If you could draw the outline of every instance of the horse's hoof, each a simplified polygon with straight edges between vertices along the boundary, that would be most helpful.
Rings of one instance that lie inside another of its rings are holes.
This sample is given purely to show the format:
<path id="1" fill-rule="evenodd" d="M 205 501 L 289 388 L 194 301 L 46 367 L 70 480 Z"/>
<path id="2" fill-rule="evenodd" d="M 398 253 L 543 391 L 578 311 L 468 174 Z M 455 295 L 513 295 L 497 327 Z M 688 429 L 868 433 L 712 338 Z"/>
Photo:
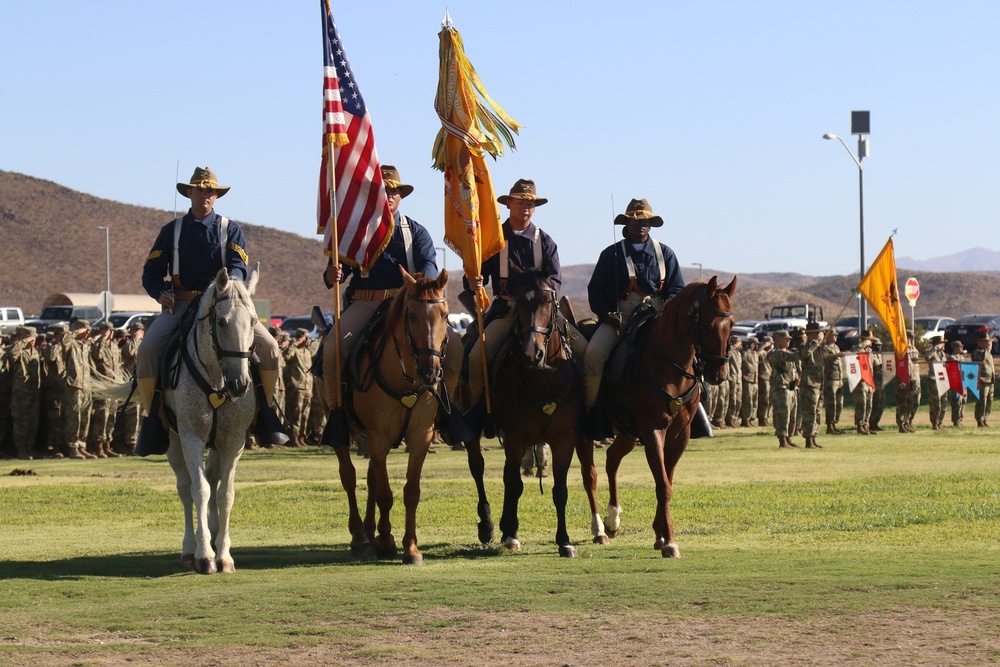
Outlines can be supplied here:
<path id="1" fill-rule="evenodd" d="M 577 554 L 575 547 L 567 544 L 568 545 L 561 545 L 559 548 L 559 556 L 563 558 L 576 558 Z"/>
<path id="2" fill-rule="evenodd" d="M 405 565 L 423 565 L 423 555 L 418 552 L 413 554 L 405 554 L 402 559 L 402 563 Z"/>
<path id="3" fill-rule="evenodd" d="M 391 560 L 398 557 L 398 549 L 395 543 L 393 542 L 386 544 L 379 544 L 378 539 L 375 544 L 375 553 L 378 559 L 387 559 Z"/>
<path id="4" fill-rule="evenodd" d="M 483 544 L 489 544 L 494 541 L 495 537 L 494 524 L 481 522 L 478 525 L 478 533 L 479 541 Z"/>
<path id="5" fill-rule="evenodd" d="M 195 571 L 199 574 L 213 574 L 217 572 L 217 568 L 215 560 L 210 558 L 198 558 L 200 559 L 195 559 L 194 566 Z"/>
<path id="6" fill-rule="evenodd" d="M 223 560 L 217 562 L 218 570 L 221 573 L 228 574 L 232 574 L 236 572 L 234 561 L 230 560 Z"/>
<path id="7" fill-rule="evenodd" d="M 608 545 L 610 543 L 609 536 L 605 534 L 594 536 L 593 541 L 594 544 L 604 545 Z"/>
<path id="8" fill-rule="evenodd" d="M 672 542 L 665 545 L 661 550 L 661 556 L 664 558 L 681 558 L 681 556 L 678 545 Z"/>
<path id="9" fill-rule="evenodd" d="M 510 552 L 515 553 L 521 551 L 521 543 L 517 538 L 509 537 L 504 539 L 504 545 Z"/>
<path id="10" fill-rule="evenodd" d="M 606 527 L 606 529 L 605 533 L 608 538 L 613 538 L 617 537 L 620 532 L 620 529 L 610 529 Z"/>
<path id="11" fill-rule="evenodd" d="M 180 563 L 181 567 L 184 568 L 189 569 L 194 567 L 194 554 L 184 554 L 181 556 Z"/>
<path id="12" fill-rule="evenodd" d="M 662 537 L 658 537 L 654 543 L 654 550 L 663 550 L 667 545 L 666 539 Z"/>
<path id="13" fill-rule="evenodd" d="M 358 560 L 375 560 L 375 555 L 370 543 L 363 543 L 365 544 L 351 545 L 351 552 L 353 557 Z"/>

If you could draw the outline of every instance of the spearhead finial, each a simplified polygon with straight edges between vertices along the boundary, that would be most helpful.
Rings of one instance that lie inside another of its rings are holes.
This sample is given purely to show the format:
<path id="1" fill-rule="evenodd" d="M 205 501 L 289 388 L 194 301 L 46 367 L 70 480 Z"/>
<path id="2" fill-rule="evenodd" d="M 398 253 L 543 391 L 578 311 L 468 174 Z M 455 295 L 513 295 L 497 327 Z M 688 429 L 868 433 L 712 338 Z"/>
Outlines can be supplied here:
<path id="1" fill-rule="evenodd" d="M 441 27 L 449 29 L 453 27 L 453 23 L 449 13 L 446 6 L 445 16 L 443 17 Z"/>

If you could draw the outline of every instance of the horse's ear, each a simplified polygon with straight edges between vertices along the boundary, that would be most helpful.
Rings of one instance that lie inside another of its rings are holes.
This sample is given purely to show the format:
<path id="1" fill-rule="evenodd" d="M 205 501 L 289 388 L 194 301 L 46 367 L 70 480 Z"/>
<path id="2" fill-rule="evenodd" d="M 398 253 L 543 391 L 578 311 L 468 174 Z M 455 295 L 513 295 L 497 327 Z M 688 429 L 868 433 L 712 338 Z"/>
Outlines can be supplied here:
<path id="1" fill-rule="evenodd" d="M 737 278 L 735 274 L 731 282 L 721 291 L 731 297 L 736 288 Z"/>
<path id="2" fill-rule="evenodd" d="M 443 269 L 439 274 L 436 282 L 439 289 L 444 289 L 448 282 L 449 277 L 446 269 Z"/>
<path id="3" fill-rule="evenodd" d="M 260 276 L 260 263 L 256 262 L 251 269 L 245 284 L 248 292 L 252 296 L 256 289 Z"/>
<path id="4" fill-rule="evenodd" d="M 718 281 L 717 276 L 713 275 L 707 283 L 706 286 L 706 292 L 709 296 L 709 299 L 715 293 L 718 288 Z"/>
<path id="5" fill-rule="evenodd" d="M 221 292 L 227 288 L 229 280 L 229 276 L 226 268 L 224 267 L 218 271 L 216 278 L 216 291 Z"/>
<path id="6" fill-rule="evenodd" d="M 404 281 L 404 284 L 408 285 L 412 285 L 416 283 L 416 280 L 406 271 L 404 267 L 400 265 L 399 269 Z"/>

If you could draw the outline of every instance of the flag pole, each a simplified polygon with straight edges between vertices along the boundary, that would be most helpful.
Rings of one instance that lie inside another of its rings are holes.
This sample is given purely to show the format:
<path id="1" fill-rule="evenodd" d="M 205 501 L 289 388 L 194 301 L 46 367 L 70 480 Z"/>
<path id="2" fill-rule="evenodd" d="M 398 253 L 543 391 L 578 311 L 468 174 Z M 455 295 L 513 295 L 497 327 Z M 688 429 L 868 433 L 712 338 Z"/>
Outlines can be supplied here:
<path id="1" fill-rule="evenodd" d="M 341 310 L 341 296 L 340 283 L 334 286 L 334 356 L 336 368 L 336 386 L 332 409 L 338 409 L 342 407 L 341 389 L 342 385 L 341 368 L 341 332 L 340 328 Z M 332 231 L 332 259 L 333 263 L 339 263 L 339 231 L 337 223 L 335 165 L 334 144 L 328 137 L 327 146 L 328 153 L 327 166 L 327 173 L 330 196 L 330 210 L 335 224 Z"/>
<path id="2" fill-rule="evenodd" d="M 481 354 L 481 362 L 487 424 L 489 423 L 492 417 L 490 390 L 488 370 L 486 343 L 486 336 L 483 321 L 483 314 L 482 301 L 479 297 L 479 291 L 477 291 L 476 298 L 476 306 L 479 339 Z"/>

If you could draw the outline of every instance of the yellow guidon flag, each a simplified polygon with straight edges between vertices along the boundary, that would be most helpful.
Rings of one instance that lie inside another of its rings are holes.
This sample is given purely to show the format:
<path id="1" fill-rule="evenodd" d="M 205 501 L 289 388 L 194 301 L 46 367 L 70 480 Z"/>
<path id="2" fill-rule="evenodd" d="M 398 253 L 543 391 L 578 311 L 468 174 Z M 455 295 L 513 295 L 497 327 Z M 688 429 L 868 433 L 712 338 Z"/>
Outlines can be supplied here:
<path id="1" fill-rule="evenodd" d="M 904 316 L 898 293 L 896 269 L 892 236 L 890 238 L 859 284 L 855 291 L 862 294 L 866 300 L 881 318 L 891 335 L 895 352 L 897 357 L 905 356 L 908 344 Z"/>
<path id="2" fill-rule="evenodd" d="M 440 34 L 440 59 L 439 80 L 434 106 L 442 124 L 434 143 L 432 154 L 434 168 L 444 172 L 445 182 L 444 226 L 446 244 L 462 258 L 466 277 L 480 276 L 482 262 L 500 251 L 504 246 L 500 214 L 489 172 L 484 158 L 486 153 L 495 158 L 503 154 L 505 142 L 512 149 L 516 148 L 513 138 L 520 126 L 490 97 L 465 53 L 462 39 L 446 13 Z M 475 294 L 481 313 L 489 304 L 489 298 L 482 289 Z"/>

